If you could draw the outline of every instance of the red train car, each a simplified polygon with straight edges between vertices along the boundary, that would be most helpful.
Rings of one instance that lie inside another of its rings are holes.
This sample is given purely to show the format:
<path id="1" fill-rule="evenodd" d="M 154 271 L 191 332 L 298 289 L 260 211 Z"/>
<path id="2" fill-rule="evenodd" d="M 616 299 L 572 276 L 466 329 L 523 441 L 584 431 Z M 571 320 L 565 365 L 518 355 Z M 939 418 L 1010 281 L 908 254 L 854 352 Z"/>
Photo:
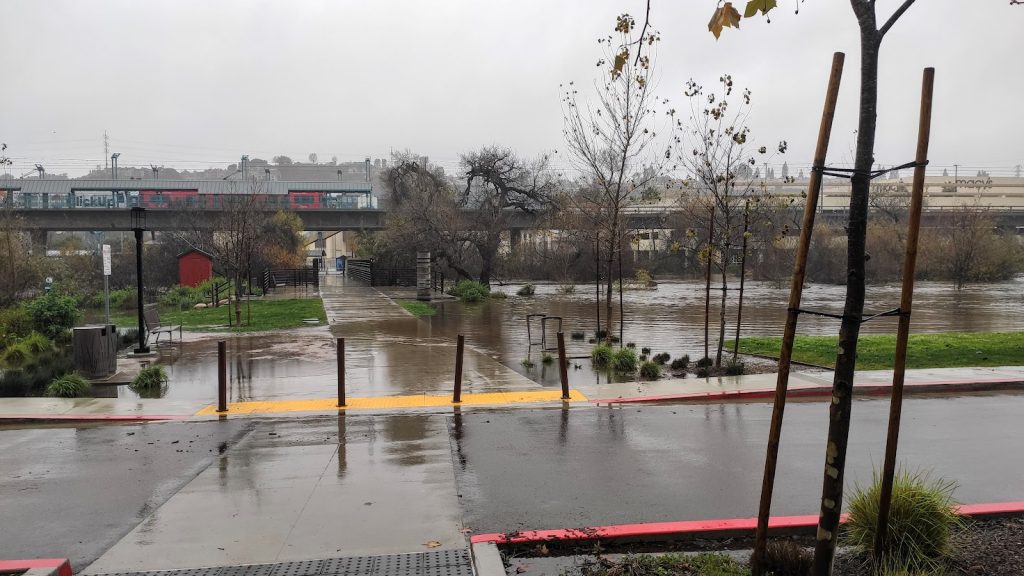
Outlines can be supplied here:
<path id="1" fill-rule="evenodd" d="M 321 191 L 289 191 L 289 207 L 294 210 L 311 209 L 319 209 L 325 207 L 324 200 L 324 193 Z"/>
<path id="2" fill-rule="evenodd" d="M 198 207 L 199 195 L 198 190 L 142 190 L 140 193 L 142 207 L 149 208 L 194 207 Z"/>

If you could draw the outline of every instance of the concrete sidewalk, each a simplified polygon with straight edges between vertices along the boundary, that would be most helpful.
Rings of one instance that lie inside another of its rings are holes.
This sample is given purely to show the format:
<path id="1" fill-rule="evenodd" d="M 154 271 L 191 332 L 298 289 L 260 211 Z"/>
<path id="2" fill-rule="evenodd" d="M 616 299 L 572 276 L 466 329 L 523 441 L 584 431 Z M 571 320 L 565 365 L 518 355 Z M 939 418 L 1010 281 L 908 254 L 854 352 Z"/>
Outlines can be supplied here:
<path id="1" fill-rule="evenodd" d="M 726 377 L 667 379 L 649 382 L 598 384 L 577 386 L 582 396 L 575 396 L 574 400 L 586 399 L 597 404 L 658 401 L 699 402 L 737 400 L 770 401 L 778 375 L 769 373 Z M 70 399 L 54 398 L 0 398 L 0 420 L 155 420 L 209 418 L 208 403 L 157 399 L 135 400 L 95 398 Z M 949 392 L 997 390 L 1024 388 L 1024 366 L 988 368 L 908 369 L 905 380 L 908 391 Z M 539 404 L 561 405 L 556 391 L 536 385 L 525 391 L 517 380 L 507 391 L 516 394 L 502 394 L 502 388 L 494 389 L 495 394 L 478 394 L 502 399 L 486 402 L 491 405 L 535 407 Z M 790 374 L 789 391 L 792 397 L 828 394 L 832 384 L 832 373 L 828 371 L 801 371 Z M 349 398 L 350 403 L 387 412 L 449 406 L 449 402 L 428 402 L 425 394 L 422 402 L 401 402 L 398 395 L 369 398 Z M 864 393 L 886 393 L 892 382 L 892 370 L 857 371 L 854 385 Z M 303 413 L 336 414 L 339 410 L 333 407 L 329 399 L 300 401 Z M 238 405 L 240 412 L 273 414 L 273 409 L 243 410 L 243 403 Z M 472 398 L 472 387 L 466 386 L 466 398 Z"/>

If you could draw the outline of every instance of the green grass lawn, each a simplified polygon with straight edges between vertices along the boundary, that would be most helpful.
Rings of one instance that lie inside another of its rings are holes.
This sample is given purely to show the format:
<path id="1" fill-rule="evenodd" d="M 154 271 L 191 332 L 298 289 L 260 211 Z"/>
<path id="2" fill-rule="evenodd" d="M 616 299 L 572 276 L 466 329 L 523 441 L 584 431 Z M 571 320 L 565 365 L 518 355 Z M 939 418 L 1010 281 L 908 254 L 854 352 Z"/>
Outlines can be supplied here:
<path id="1" fill-rule="evenodd" d="M 243 301 L 241 308 L 242 326 L 228 328 L 228 314 L 230 309 L 234 323 L 233 307 L 221 306 L 216 308 L 176 310 L 161 309 L 160 315 L 161 325 L 181 325 L 183 330 L 202 331 L 260 331 L 308 326 L 302 320 L 316 317 L 320 325 L 327 324 L 326 315 L 322 302 L 319 298 L 294 299 L 252 300 L 251 305 L 251 324 L 246 324 L 248 317 L 247 303 Z M 137 323 L 137 318 L 134 312 L 112 316 L 111 321 L 116 325 L 127 328 L 134 327 Z"/>
<path id="2" fill-rule="evenodd" d="M 428 316 L 432 316 L 437 313 L 437 309 L 431 304 L 413 300 L 402 300 L 397 302 L 406 310 L 417 317 Z"/>
<path id="3" fill-rule="evenodd" d="M 1024 332 L 1003 333 L 955 333 L 911 334 L 908 343 L 907 368 L 985 367 L 1011 365 L 1024 365 Z M 861 335 L 858 346 L 857 370 L 893 369 L 896 335 Z M 798 336 L 795 341 L 793 353 L 794 361 L 830 367 L 834 367 L 838 337 L 828 336 Z M 781 337 L 749 337 L 740 339 L 740 352 L 773 357 L 777 358 L 781 347 Z M 732 344 L 727 342 L 726 348 L 731 348 Z"/>

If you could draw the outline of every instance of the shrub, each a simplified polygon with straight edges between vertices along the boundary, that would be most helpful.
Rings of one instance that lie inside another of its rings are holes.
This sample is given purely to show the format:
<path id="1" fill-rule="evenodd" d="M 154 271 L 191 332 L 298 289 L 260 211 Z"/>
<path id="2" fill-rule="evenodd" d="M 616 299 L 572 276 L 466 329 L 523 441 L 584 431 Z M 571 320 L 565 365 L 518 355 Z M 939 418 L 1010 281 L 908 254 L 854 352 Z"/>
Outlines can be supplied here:
<path id="1" fill-rule="evenodd" d="M 585 333 L 582 331 L 572 331 L 570 336 L 572 340 L 583 340 L 585 337 Z"/>
<path id="2" fill-rule="evenodd" d="M 617 336 L 613 335 L 608 338 L 608 340 L 612 343 L 616 343 L 620 342 L 620 338 Z"/>
<path id="3" fill-rule="evenodd" d="M 713 360 L 708 357 L 703 357 L 696 362 L 696 367 L 709 367 L 713 365 Z"/>
<path id="4" fill-rule="evenodd" d="M 448 290 L 449 294 L 457 297 L 466 302 L 479 302 L 489 297 L 489 288 L 479 282 L 471 280 L 463 280 Z"/>
<path id="5" fill-rule="evenodd" d="M 62 296 L 52 293 L 34 299 L 26 305 L 26 310 L 31 318 L 34 329 L 54 340 L 60 334 L 73 327 L 79 316 L 79 312 L 75 299 L 69 296 Z"/>
<path id="6" fill-rule="evenodd" d="M 620 348 L 614 352 L 613 362 L 613 366 L 616 371 L 624 373 L 632 373 L 636 371 L 639 362 L 636 354 L 634 350 L 627 348 Z"/>
<path id="7" fill-rule="evenodd" d="M 34 331 L 21 341 L 20 344 L 31 356 L 38 356 L 52 350 L 54 346 L 52 342 L 42 334 Z"/>
<path id="8" fill-rule="evenodd" d="M 647 347 L 642 347 L 641 350 L 641 354 L 646 355 L 650 355 L 651 351 L 651 348 Z"/>
<path id="9" fill-rule="evenodd" d="M 654 380 L 660 378 L 661 374 L 661 365 L 655 362 L 645 361 L 640 365 L 640 376 L 645 379 Z"/>
<path id="10" fill-rule="evenodd" d="M 46 388 L 45 394 L 50 397 L 73 398 L 82 397 L 90 391 L 91 385 L 82 375 L 76 372 L 72 372 L 54 379 Z"/>
<path id="11" fill-rule="evenodd" d="M 140 396 L 146 398 L 158 398 L 163 397 L 166 392 L 169 379 L 165 368 L 160 365 L 151 365 L 142 369 L 129 385 L 128 388 Z"/>
<path id="12" fill-rule="evenodd" d="M 508 296 L 505 292 L 501 291 L 493 291 L 488 293 L 489 297 L 493 299 L 506 299 Z"/>
<path id="13" fill-rule="evenodd" d="M 686 370 L 689 363 L 689 358 L 687 354 L 682 357 L 677 358 L 671 361 L 670 367 L 672 371 Z"/>
<path id="14" fill-rule="evenodd" d="M 121 348 L 134 344 L 138 342 L 138 328 L 127 328 L 119 331 L 119 342 Z"/>
<path id="15" fill-rule="evenodd" d="M 519 289 L 516 293 L 519 296 L 533 296 L 535 292 L 535 287 L 532 283 L 527 283 Z"/>
<path id="16" fill-rule="evenodd" d="M 592 567 L 588 566 L 583 573 L 594 576 L 647 575 L 667 576 L 673 575 L 716 576 L 749 576 L 750 570 L 722 553 L 702 553 L 691 555 L 670 553 L 661 555 L 641 554 L 627 554 L 617 561 L 603 560 L 597 565 Z"/>
<path id="17" fill-rule="evenodd" d="M 606 338 L 608 334 L 609 333 L 605 330 L 597 330 L 595 334 L 595 337 L 600 340 Z"/>
<path id="18" fill-rule="evenodd" d="M 667 364 L 671 357 L 667 352 L 663 352 L 653 356 L 652 360 L 659 365 L 663 365 Z"/>
<path id="19" fill-rule="evenodd" d="M 726 366 L 725 370 L 725 374 L 731 376 L 735 376 L 744 374 L 745 370 L 745 365 L 741 362 L 729 362 Z"/>
<path id="20" fill-rule="evenodd" d="M 160 297 L 160 304 L 171 307 L 181 308 L 184 307 L 191 307 L 206 300 L 203 290 L 197 287 L 182 286 L 178 285 L 171 288 Z"/>
<path id="21" fill-rule="evenodd" d="M 951 536 L 964 525 L 957 513 L 953 495 L 955 483 L 940 479 L 933 479 L 925 473 L 907 473 L 900 470 L 894 477 L 888 527 L 888 550 L 885 564 L 909 570 L 938 568 L 953 551 Z M 880 479 L 876 474 L 871 486 L 865 490 L 857 490 L 850 500 L 848 521 L 844 539 L 846 543 L 873 555 L 881 487 Z"/>
<path id="22" fill-rule="evenodd" d="M 24 371 L 20 370 L 5 370 L 0 376 L 0 397 L 18 397 L 27 396 L 31 388 L 32 381 Z"/>
<path id="23" fill-rule="evenodd" d="M 554 356 L 549 353 L 544 353 L 541 360 L 543 364 L 548 365 L 552 364 L 554 361 Z"/>
<path id="24" fill-rule="evenodd" d="M 22 338 L 31 334 L 33 323 L 32 318 L 28 313 L 24 307 L 15 307 L 17 308 L 0 309 L 0 341 L 6 336 L 15 339 Z"/>
<path id="25" fill-rule="evenodd" d="M 636 344 L 633 342 L 628 342 L 624 345 L 628 348 L 634 349 L 636 348 Z"/>
<path id="26" fill-rule="evenodd" d="M 531 368 L 535 366 L 535 364 L 530 358 L 526 358 L 521 361 L 521 365 L 527 369 Z"/>
<path id="27" fill-rule="evenodd" d="M 599 345 L 592 348 L 591 357 L 594 367 L 605 368 L 611 365 L 614 353 L 611 347 L 606 345 Z"/>
<path id="28" fill-rule="evenodd" d="M 710 376 L 710 371 L 709 367 L 705 366 L 699 366 L 696 371 L 696 375 L 701 378 L 706 378 Z"/>
<path id="29" fill-rule="evenodd" d="M 595 340 L 597 339 L 592 338 L 588 339 L 588 341 L 589 344 L 594 344 L 598 341 Z"/>
<path id="30" fill-rule="evenodd" d="M 3 358 L 3 364 L 8 367 L 17 369 L 22 367 L 29 361 L 31 356 L 25 346 L 19 343 L 8 347 L 4 353 Z"/>
<path id="31" fill-rule="evenodd" d="M 573 284 L 562 284 L 557 288 L 558 293 L 566 295 L 570 295 L 575 294 L 576 290 L 576 286 Z"/>
<path id="32" fill-rule="evenodd" d="M 764 572 L 773 576 L 809 576 L 813 561 L 813 554 L 789 539 L 781 541 L 775 540 L 767 544 L 763 561 Z"/>

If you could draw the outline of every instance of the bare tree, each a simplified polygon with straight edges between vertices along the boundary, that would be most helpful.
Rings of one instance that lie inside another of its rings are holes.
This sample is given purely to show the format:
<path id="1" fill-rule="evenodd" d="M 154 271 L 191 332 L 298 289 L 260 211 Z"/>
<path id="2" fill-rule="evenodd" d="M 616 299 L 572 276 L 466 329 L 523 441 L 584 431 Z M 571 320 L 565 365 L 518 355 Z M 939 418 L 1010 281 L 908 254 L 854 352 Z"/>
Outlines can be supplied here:
<path id="1" fill-rule="evenodd" d="M 739 249 L 739 257 L 745 262 L 747 241 L 751 230 L 751 217 L 755 222 L 754 229 L 760 229 L 762 199 L 767 207 L 770 196 L 763 180 L 754 176 L 750 167 L 767 158 L 768 150 L 763 145 L 753 153 L 748 146 L 750 131 L 746 121 L 750 114 L 751 92 L 745 89 L 740 95 L 740 103 L 735 101 L 733 78 L 729 74 L 719 77 L 720 88 L 710 93 L 692 80 L 688 82 L 685 94 L 690 100 L 691 111 L 689 125 L 682 129 L 682 120 L 676 120 L 684 135 L 678 139 L 678 146 L 686 148 L 675 153 L 691 177 L 681 199 L 684 211 L 695 221 L 714 219 L 707 228 L 711 232 L 709 244 L 701 253 L 702 260 L 715 267 L 720 277 L 719 330 L 714 366 L 721 367 L 726 325 L 728 281 L 728 271 Z M 787 145 L 783 140 L 773 153 L 784 154 Z"/>
<path id="2" fill-rule="evenodd" d="M 637 35 L 633 18 L 625 14 L 617 18 L 615 30 L 617 36 L 599 40 L 606 50 L 606 58 L 598 62 L 599 67 L 611 63 L 608 77 L 596 83 L 596 99 L 581 105 L 574 83 L 570 82 L 563 99 L 564 111 L 564 135 L 574 165 L 581 173 L 580 188 L 573 198 L 576 212 L 590 222 L 589 227 L 605 246 L 604 256 L 607 273 L 605 311 L 606 330 L 610 335 L 612 326 L 613 266 L 621 251 L 626 230 L 625 219 L 629 207 L 638 201 L 641 191 L 659 174 L 663 160 L 652 150 L 657 135 L 653 129 L 656 102 L 652 92 L 653 66 L 650 56 L 641 53 L 642 48 L 658 41 L 659 35 L 646 27 Z"/>
<path id="3" fill-rule="evenodd" d="M 10 305 L 33 286 L 41 285 L 44 272 L 44 260 L 38 253 L 32 253 L 30 236 L 24 227 L 23 219 L 12 209 L 2 205 L 3 198 L 0 198 L 0 307 Z"/>

